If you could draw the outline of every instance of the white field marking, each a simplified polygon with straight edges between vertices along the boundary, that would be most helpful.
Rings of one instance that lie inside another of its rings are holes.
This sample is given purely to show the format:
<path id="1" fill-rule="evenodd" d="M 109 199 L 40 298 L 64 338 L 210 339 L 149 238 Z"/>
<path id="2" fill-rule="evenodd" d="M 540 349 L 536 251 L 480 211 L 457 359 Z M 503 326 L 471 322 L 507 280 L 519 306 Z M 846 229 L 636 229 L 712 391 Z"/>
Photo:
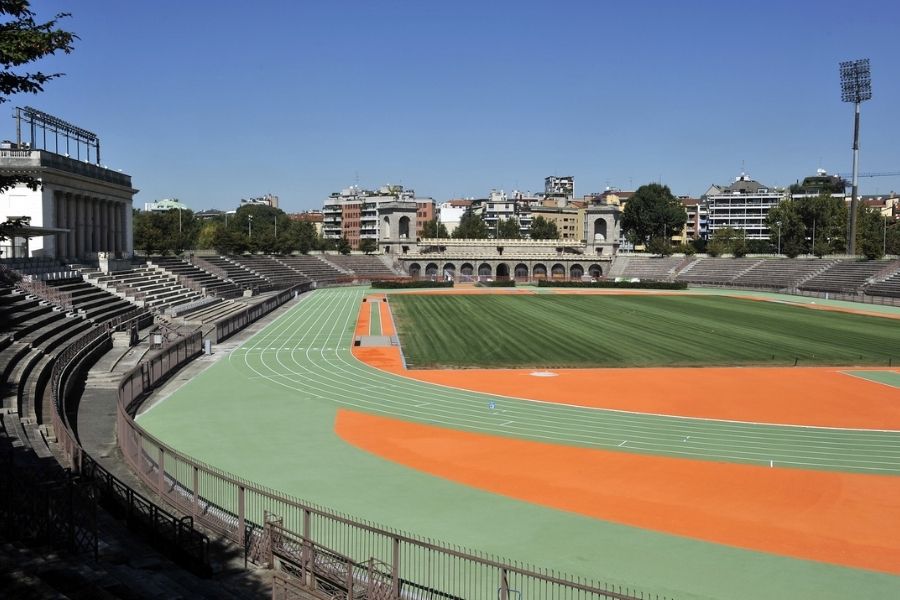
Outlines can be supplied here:
<path id="1" fill-rule="evenodd" d="M 565 438 L 568 439 L 576 442 L 580 442 L 579 441 L 583 443 L 587 442 L 589 440 L 581 440 L 575 439 L 574 441 L 571 437 L 569 438 Z M 421 415 L 415 415 L 416 418 L 422 419 L 424 417 Z M 571 424 L 567 429 L 568 433 L 571 433 Z M 405 415 L 406 411 L 400 411 Z M 457 420 L 457 424 L 459 424 L 459 420 Z M 658 443 L 658 440 L 654 440 L 654 441 Z M 553 438 L 556 439 L 560 439 L 558 438 Z"/>
<path id="2" fill-rule="evenodd" d="M 511 420 L 503 423 L 499 424 L 499 426 L 506 426 L 511 424 L 515 422 Z"/>
<path id="3" fill-rule="evenodd" d="M 897 390 L 898 388 L 888 383 L 866 378 L 855 374 L 848 371 L 839 371 L 839 373 L 844 375 L 865 381 L 871 383 L 877 384 L 888 387 L 892 389 Z M 886 370 L 873 370 L 873 372 L 883 372 L 896 373 L 896 371 L 892 369 L 888 369 Z"/>
<path id="4" fill-rule="evenodd" d="M 427 403 L 417 404 L 419 405 L 414 405 L 414 408 L 419 408 L 431 405 L 433 403 L 428 402 Z"/>
<path id="5" fill-rule="evenodd" d="M 724 454 L 678 451 L 667 449 L 662 454 L 676 454 L 686 456 L 729 460 L 737 462 L 756 464 L 762 461 L 758 459 Z M 332 401 L 342 405 L 354 407 L 373 412 L 396 416 L 396 412 L 339 399 Z M 782 460 L 786 464 L 817 467 L 834 467 L 838 466 L 831 463 L 814 462 L 806 462 L 794 460 Z M 459 422 L 450 422 L 435 418 L 424 418 L 419 416 L 424 422 L 459 427 Z M 900 472 L 900 468 L 857 466 L 857 469 L 872 471 Z M 546 439 L 552 441 L 562 441 L 559 437 L 542 435 L 531 433 L 530 437 L 536 439 Z M 613 447 L 609 444 L 588 440 L 581 443 L 596 447 Z M 476 425 L 468 425 L 469 429 L 492 432 L 493 429 Z M 291 386 L 283 386 L 293 390 Z"/>
<path id="6" fill-rule="evenodd" d="M 679 454 L 683 454 L 705 456 L 719 456 L 721 459 L 722 455 L 712 455 L 708 453 L 696 453 L 676 452 Z M 893 471 L 897 469 L 891 469 L 871 467 L 861 467 L 870 470 L 888 470 Z M 798 461 L 794 461 L 790 464 L 821 465 L 821 463 L 803 463 Z M 726 458 L 730 458 L 734 460 L 740 460 L 747 461 L 748 459 L 741 457 L 728 457 L 726 454 Z M 532 434 L 533 437 L 552 439 L 557 439 L 550 436 L 541 436 Z M 355 403 L 346 402 L 342 401 L 338 401 L 338 403 L 356 406 Z M 585 443 L 592 445 L 603 445 L 592 441 L 586 441 Z M 383 412 L 387 414 L 392 414 L 387 411 L 379 409 L 373 409 L 377 412 Z M 441 422 L 439 419 L 428 419 L 431 421 Z M 475 429 L 486 429 L 476 426 Z M 284 386 L 290 389 L 292 389 L 292 386 Z M 371 406 L 368 406 L 369 410 L 373 410 Z M 792 461 L 784 461 L 788 463 Z"/>
<path id="7" fill-rule="evenodd" d="M 618 444 L 618 447 L 623 447 L 627 442 L 627 440 L 625 440 Z"/>
<path id="8" fill-rule="evenodd" d="M 572 433 L 571 428 L 572 430 L 572 426 L 570 422 L 566 421 L 566 431 L 571 434 Z M 753 437 L 754 442 L 752 443 L 762 444 L 765 442 L 759 442 L 757 437 Z M 667 433 L 671 433 L 670 428 L 666 428 L 662 429 Z M 653 433 L 655 433 L 660 428 L 649 429 Z M 423 417 L 421 415 L 417 415 L 418 419 Z M 454 416 L 461 417 L 458 413 Z M 622 427 L 622 425 L 618 424 L 617 427 Z M 709 432 L 703 432 L 708 435 Z M 771 442 L 768 442 L 768 445 L 771 445 Z M 842 440 L 842 442 L 846 442 L 846 440 Z M 392 402 L 388 400 L 387 402 Z M 780 443 L 784 443 L 783 441 Z M 800 433 L 802 432 L 797 432 Z"/>
<path id="9" fill-rule="evenodd" d="M 770 432 L 752 432 L 754 427 L 767 424 L 748 424 L 747 422 L 710 419 L 696 419 L 689 417 L 680 417 L 682 421 L 681 429 L 688 427 L 694 428 L 703 427 L 702 422 L 711 422 L 719 424 L 715 437 L 726 435 L 748 438 L 758 443 L 772 443 L 766 440 Z M 524 401 L 535 405 L 548 404 L 591 414 L 616 413 L 637 422 L 640 429 L 658 431 L 662 428 L 639 421 L 648 414 L 629 411 L 618 411 L 543 401 L 532 402 Z M 815 436 L 815 430 L 848 433 L 861 432 L 864 436 L 857 439 L 869 442 L 872 432 L 894 434 L 895 430 L 880 430 L 833 428 L 818 428 L 811 426 L 798 426 L 793 428 L 794 437 L 802 438 L 806 432 Z M 459 398 L 471 401 L 475 397 L 481 398 L 492 394 L 480 394 L 446 386 L 413 380 L 414 384 L 442 387 L 448 391 L 447 399 Z M 816 439 L 817 443 L 826 445 L 833 444 L 845 444 L 853 439 L 844 438 L 836 441 Z M 558 420 L 567 424 L 567 429 L 572 427 L 570 420 L 559 418 L 555 419 L 548 415 L 542 415 L 542 419 Z M 373 369 L 365 365 L 356 366 L 359 373 L 368 373 Z M 660 417 L 668 422 L 673 420 L 670 415 L 651 414 L 650 416 Z M 396 375 L 382 372 L 382 379 L 394 379 Z M 663 429 L 668 433 L 677 433 L 667 424 Z M 620 427 L 634 426 L 629 423 L 616 425 Z M 737 429 L 724 429 L 728 425 L 734 425 Z M 338 382 L 337 378 L 326 379 L 334 383 Z M 344 373 L 350 370 L 338 369 Z M 341 362 L 350 366 L 340 357 Z M 772 431 L 771 435 L 781 435 Z M 711 433 L 703 430 L 704 435 Z M 895 444 L 886 446 L 892 448 Z M 784 428 L 791 428 L 785 424 Z"/>

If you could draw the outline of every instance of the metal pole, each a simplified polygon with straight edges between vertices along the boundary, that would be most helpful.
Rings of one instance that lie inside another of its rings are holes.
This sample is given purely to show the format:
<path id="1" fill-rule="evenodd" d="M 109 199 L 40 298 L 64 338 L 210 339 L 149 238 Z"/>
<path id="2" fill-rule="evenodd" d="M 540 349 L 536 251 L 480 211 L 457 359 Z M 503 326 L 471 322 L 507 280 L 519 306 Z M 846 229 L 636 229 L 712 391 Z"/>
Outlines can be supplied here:
<path id="1" fill-rule="evenodd" d="M 850 208 L 848 254 L 856 256 L 857 211 L 858 181 L 859 130 L 860 128 L 860 102 L 856 101 L 855 106 L 854 135 L 853 148 L 852 194 Z"/>
<path id="2" fill-rule="evenodd" d="M 781 253 L 781 221 L 777 222 L 778 230 L 778 254 L 780 257 Z"/>
<path id="3" fill-rule="evenodd" d="M 811 253 L 815 255 L 815 249 L 816 227 L 816 219 L 814 216 L 813 224 L 812 241 Z"/>

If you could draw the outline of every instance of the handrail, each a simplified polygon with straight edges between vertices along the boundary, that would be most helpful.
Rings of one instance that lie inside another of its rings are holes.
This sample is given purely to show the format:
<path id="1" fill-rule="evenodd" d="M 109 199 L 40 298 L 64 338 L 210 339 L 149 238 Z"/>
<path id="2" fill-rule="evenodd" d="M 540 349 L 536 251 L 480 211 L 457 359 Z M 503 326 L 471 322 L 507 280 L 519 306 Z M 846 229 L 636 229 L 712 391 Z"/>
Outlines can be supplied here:
<path id="1" fill-rule="evenodd" d="M 296 498 L 226 472 L 183 453 L 143 429 L 133 420 L 142 400 L 166 373 L 189 359 L 188 355 L 199 350 L 199 337 L 184 340 L 185 348 L 169 347 L 148 364 L 132 370 L 119 383 L 117 405 L 117 439 L 125 460 L 142 481 L 173 506 L 243 547 L 251 560 L 259 564 L 267 563 L 266 547 L 267 515 L 279 515 L 292 536 L 343 556 L 364 555 L 362 562 L 374 559 L 389 565 L 395 582 L 401 573 L 411 588 L 437 589 L 442 597 L 491 598 L 512 599 L 516 590 L 529 597 L 541 597 L 541 590 L 554 589 L 553 597 L 562 600 L 578 598 L 610 598 L 622 600 L 636 598 L 639 592 L 601 587 L 597 582 L 567 578 L 563 575 L 432 541 L 355 518 Z M 459 569 L 465 573 L 462 582 L 451 578 L 448 574 Z M 431 579 L 434 572 L 449 573 L 437 584 Z M 390 598 L 405 598 L 397 584 Z"/>

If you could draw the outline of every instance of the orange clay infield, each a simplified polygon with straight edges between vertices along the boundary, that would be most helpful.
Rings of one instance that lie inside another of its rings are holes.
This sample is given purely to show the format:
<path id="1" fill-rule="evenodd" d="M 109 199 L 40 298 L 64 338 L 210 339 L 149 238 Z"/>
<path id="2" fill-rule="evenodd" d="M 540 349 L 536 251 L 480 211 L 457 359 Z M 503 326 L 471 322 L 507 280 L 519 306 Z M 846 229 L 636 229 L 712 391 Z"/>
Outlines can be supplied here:
<path id="1" fill-rule="evenodd" d="M 900 575 L 900 477 L 763 467 L 588 449 L 459 431 L 340 410 L 335 430 L 346 442 L 391 461 L 453 481 L 517 499 L 617 523 L 755 550 Z M 423 381 L 501 395 L 586 406 L 717 419 L 842 427 L 900 429 L 900 390 L 846 375 L 833 368 L 714 368 L 696 369 L 555 369 L 556 377 L 533 377 L 530 370 L 481 370 L 405 371 L 398 348 L 353 347 L 353 355 L 376 368 Z M 373 295 L 380 303 L 383 335 L 395 334 L 388 304 Z M 357 336 L 368 331 L 369 310 L 362 310 L 357 325 Z M 722 390 L 728 390 L 728 400 L 724 403 Z"/>

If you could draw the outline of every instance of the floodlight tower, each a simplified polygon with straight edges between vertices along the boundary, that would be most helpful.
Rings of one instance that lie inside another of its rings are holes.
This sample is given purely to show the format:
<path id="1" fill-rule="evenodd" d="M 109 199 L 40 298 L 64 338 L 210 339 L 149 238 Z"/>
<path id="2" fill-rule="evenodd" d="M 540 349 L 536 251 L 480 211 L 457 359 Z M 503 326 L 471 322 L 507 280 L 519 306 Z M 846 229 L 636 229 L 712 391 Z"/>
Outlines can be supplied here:
<path id="1" fill-rule="evenodd" d="M 854 138 L 853 143 L 853 159 L 852 192 L 849 225 L 848 253 L 852 255 L 856 254 L 858 175 L 860 104 L 872 97 L 869 58 L 851 61 L 846 61 L 839 64 L 843 102 L 851 102 L 855 104 Z"/>

